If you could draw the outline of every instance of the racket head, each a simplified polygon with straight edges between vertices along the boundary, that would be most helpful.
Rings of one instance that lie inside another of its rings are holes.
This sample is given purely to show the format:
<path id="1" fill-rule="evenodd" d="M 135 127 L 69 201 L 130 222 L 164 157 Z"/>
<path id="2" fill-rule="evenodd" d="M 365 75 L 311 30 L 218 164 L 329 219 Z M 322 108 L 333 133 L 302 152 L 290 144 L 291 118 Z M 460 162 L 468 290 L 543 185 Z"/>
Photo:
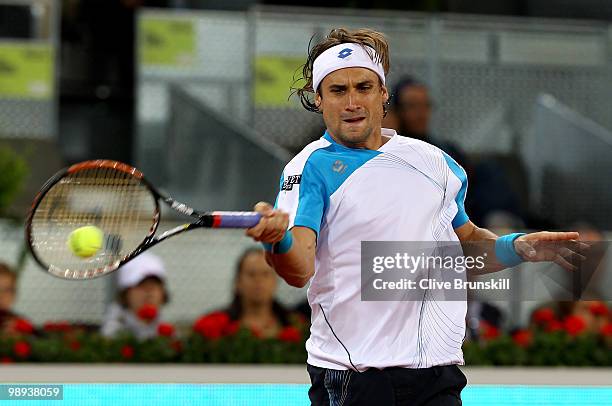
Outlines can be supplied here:
<path id="1" fill-rule="evenodd" d="M 34 259 L 50 274 L 65 279 L 76 280 L 91 279 L 109 274 L 136 255 L 155 233 L 159 224 L 160 216 L 159 195 L 138 170 L 124 163 L 108 160 L 94 160 L 79 163 L 60 171 L 45 184 L 35 198 L 26 220 L 25 235 L 27 244 Z M 80 257 L 73 253 L 68 245 L 70 233 L 76 229 L 85 226 L 97 226 L 104 235 L 101 249 L 89 257 Z"/>

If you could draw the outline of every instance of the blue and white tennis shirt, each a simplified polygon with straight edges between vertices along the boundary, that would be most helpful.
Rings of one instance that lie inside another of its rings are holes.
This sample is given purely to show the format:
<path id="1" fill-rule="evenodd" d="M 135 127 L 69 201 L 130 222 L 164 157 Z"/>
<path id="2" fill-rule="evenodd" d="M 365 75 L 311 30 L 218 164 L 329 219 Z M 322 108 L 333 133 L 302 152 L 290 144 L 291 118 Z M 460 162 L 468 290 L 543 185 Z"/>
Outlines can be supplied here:
<path id="1" fill-rule="evenodd" d="M 352 149 L 335 142 L 327 131 L 321 139 L 311 143 L 287 164 L 283 172 L 280 191 L 276 203 L 278 208 L 289 213 L 290 221 L 289 227 L 302 226 L 313 229 L 317 234 L 315 272 L 308 289 L 308 298 L 312 311 L 311 335 L 306 344 L 309 365 L 338 370 L 353 369 L 347 351 L 355 367 L 359 369 L 392 367 L 423 368 L 432 366 L 464 363 L 461 348 L 465 332 L 466 303 L 461 301 L 361 301 L 361 241 L 459 241 L 453 230 L 469 221 L 463 206 L 468 182 L 466 173 L 453 159 L 436 147 L 422 141 L 400 136 L 394 130 L 382 128 L 382 136 L 391 138 L 378 150 Z"/>

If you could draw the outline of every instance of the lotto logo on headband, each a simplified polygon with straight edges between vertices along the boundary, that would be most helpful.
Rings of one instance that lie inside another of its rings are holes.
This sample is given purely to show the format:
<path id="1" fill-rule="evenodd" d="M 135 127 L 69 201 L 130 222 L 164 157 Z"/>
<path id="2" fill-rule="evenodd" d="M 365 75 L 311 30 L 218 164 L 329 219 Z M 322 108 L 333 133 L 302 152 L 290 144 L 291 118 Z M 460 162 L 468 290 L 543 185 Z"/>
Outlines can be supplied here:
<path id="1" fill-rule="evenodd" d="M 349 43 L 343 43 L 334 46 L 324 51 L 317 57 L 313 63 L 313 73 L 312 77 L 313 85 L 313 89 L 315 92 L 319 91 L 319 86 L 324 78 L 329 74 L 337 70 L 353 67 L 359 67 L 369 69 L 376 73 L 379 77 L 384 86 L 385 80 L 385 75 L 383 66 L 375 50 L 371 46 Z"/>
<path id="2" fill-rule="evenodd" d="M 353 53 L 353 50 L 350 48 L 345 48 L 338 53 L 338 58 L 344 59 L 345 58 L 349 56 Z"/>

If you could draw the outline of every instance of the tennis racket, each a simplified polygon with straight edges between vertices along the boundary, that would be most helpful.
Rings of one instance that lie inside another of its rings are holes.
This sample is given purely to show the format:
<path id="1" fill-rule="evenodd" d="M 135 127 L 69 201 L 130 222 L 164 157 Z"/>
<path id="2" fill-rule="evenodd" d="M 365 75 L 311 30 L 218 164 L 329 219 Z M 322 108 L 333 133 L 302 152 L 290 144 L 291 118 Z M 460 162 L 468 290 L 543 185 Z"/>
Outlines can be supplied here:
<path id="1" fill-rule="evenodd" d="M 26 240 L 32 255 L 37 262 L 52 275 L 66 279 L 79 280 L 90 279 L 109 274 L 144 251 L 171 237 L 196 228 L 251 228 L 259 222 L 260 214 L 255 212 L 200 212 L 160 193 L 147 181 L 139 170 L 124 163 L 107 160 L 93 160 L 76 164 L 60 171 L 47 181 L 35 198 L 26 221 Z M 83 258 L 76 255 L 69 248 L 67 242 L 72 231 L 83 226 L 95 226 L 104 232 L 103 246 L 91 257 Z M 182 214 L 194 220 L 155 236 L 161 218 L 160 201 Z"/>

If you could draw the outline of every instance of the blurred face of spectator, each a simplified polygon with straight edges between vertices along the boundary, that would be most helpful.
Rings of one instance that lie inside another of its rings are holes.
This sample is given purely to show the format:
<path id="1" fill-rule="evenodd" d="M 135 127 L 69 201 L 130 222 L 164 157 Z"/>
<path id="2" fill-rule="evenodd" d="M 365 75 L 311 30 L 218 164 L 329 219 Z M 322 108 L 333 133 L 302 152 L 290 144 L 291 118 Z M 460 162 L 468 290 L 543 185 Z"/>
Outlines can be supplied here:
<path id="1" fill-rule="evenodd" d="M 19 332 L 15 329 L 15 321 L 18 319 L 12 313 L 8 312 L 2 311 L 0 317 L 0 336 L 5 338 L 10 337 L 14 337 L 19 336 Z"/>
<path id="2" fill-rule="evenodd" d="M 126 296 L 126 303 L 128 308 L 133 312 L 137 312 L 144 304 L 156 306 L 158 308 L 164 304 L 165 294 L 164 288 L 162 283 L 157 277 L 147 277 L 137 285 L 127 289 Z"/>
<path id="3" fill-rule="evenodd" d="M 277 279 L 275 271 L 267 264 L 263 253 L 255 252 L 248 255 L 244 260 L 237 278 L 235 288 L 237 293 L 242 299 L 243 305 L 259 306 L 269 304 L 273 301 L 277 285 Z"/>
<path id="4" fill-rule="evenodd" d="M 586 322 L 587 330 L 593 332 L 598 332 L 604 324 L 608 323 L 609 318 L 608 314 L 597 314 L 593 312 L 594 306 L 602 305 L 605 307 L 605 302 L 597 301 L 578 301 L 574 303 L 572 315 L 579 316 Z"/>
<path id="5" fill-rule="evenodd" d="M 594 242 L 603 241 L 603 236 L 600 231 L 590 228 L 586 228 L 582 229 L 578 229 L 579 235 L 579 241 Z"/>
<path id="6" fill-rule="evenodd" d="M 354 147 L 363 147 L 372 134 L 380 131 L 383 115 L 383 105 L 388 99 L 387 87 L 381 86 L 380 80 L 376 73 L 368 69 L 351 67 L 338 70 L 331 73 L 324 78 L 320 85 L 320 91 L 316 95 L 315 102 L 322 112 L 325 124 L 332 135 L 344 145 Z"/>
<path id="7" fill-rule="evenodd" d="M 403 87 L 397 96 L 399 102 L 397 114 L 399 122 L 400 130 L 407 131 L 412 134 L 425 135 L 429 132 L 429 125 L 432 108 L 427 88 L 421 85 Z"/>
<path id="8" fill-rule="evenodd" d="M 0 273 L 0 310 L 5 311 L 10 311 L 13 306 L 15 299 L 16 293 L 15 280 L 14 276 L 3 273 Z"/>

